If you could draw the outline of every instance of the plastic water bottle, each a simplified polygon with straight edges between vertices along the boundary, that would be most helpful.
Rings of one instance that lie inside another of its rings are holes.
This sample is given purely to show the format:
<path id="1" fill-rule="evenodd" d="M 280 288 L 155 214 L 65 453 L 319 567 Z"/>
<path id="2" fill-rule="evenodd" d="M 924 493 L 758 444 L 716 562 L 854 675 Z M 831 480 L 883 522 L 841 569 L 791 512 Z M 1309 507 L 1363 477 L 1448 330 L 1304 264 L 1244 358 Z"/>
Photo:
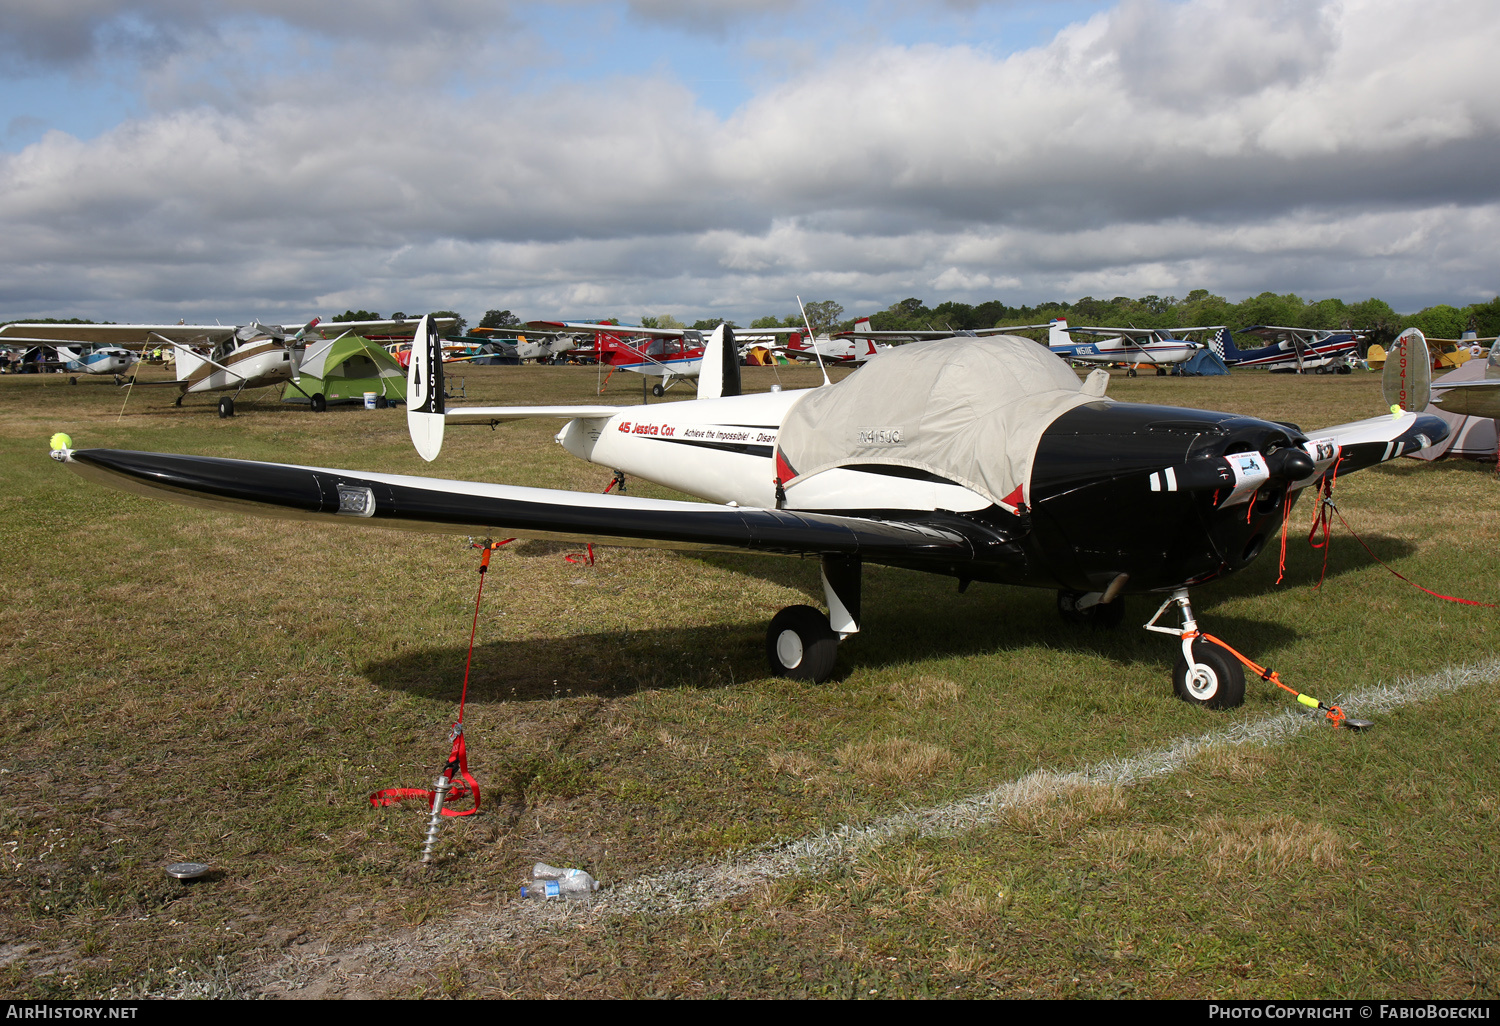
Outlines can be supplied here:
<path id="1" fill-rule="evenodd" d="M 586 871 L 579 869 L 561 869 L 538 862 L 533 868 L 531 881 L 521 887 L 521 897 L 530 900 L 559 900 L 565 898 L 587 897 L 599 888 L 599 883 Z"/>

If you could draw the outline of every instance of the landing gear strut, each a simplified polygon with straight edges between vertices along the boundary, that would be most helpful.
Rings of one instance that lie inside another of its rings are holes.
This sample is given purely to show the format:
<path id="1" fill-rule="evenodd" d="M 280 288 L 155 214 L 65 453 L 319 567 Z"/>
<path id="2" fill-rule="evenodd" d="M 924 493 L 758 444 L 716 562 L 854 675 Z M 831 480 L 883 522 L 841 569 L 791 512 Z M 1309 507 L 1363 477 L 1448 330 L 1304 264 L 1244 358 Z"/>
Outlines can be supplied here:
<path id="1" fill-rule="evenodd" d="M 1234 708 L 1243 703 L 1245 690 L 1243 668 L 1237 659 L 1222 647 L 1200 636 L 1192 611 L 1187 590 L 1183 588 L 1175 591 L 1166 599 L 1145 627 L 1151 631 L 1175 636 L 1181 639 L 1181 652 L 1174 668 L 1173 679 L 1174 693 L 1184 701 L 1214 709 Z M 1173 605 L 1179 609 L 1183 625 L 1178 629 L 1157 625 L 1157 621 Z"/>

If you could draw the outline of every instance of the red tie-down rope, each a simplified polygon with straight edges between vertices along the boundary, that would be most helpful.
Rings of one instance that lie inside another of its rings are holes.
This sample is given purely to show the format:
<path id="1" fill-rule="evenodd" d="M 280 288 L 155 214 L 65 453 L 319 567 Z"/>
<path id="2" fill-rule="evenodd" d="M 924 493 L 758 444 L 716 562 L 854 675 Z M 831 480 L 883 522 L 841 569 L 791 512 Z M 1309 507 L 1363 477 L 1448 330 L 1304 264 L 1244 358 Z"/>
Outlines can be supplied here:
<path id="1" fill-rule="evenodd" d="M 1324 554 L 1322 571 L 1315 589 L 1320 588 L 1326 574 L 1331 528 L 1330 512 L 1375 561 L 1400 580 L 1434 597 L 1447 601 L 1485 608 L 1500 608 L 1497 604 L 1485 603 L 1435 592 L 1405 577 L 1384 561 L 1380 559 L 1350 526 L 1332 499 L 1340 457 L 1334 468 L 1334 472 L 1322 481 L 1316 490 L 1317 504 L 1308 537 L 1309 543 L 1314 549 L 1322 548 Z M 1322 538 L 1317 540 L 1320 529 Z"/>
<path id="2" fill-rule="evenodd" d="M 586 543 L 586 554 L 572 553 L 564 555 L 564 561 L 571 564 L 594 566 L 596 559 L 592 543 Z M 602 494 L 608 494 L 618 486 L 620 493 L 626 492 L 626 482 L 624 472 L 616 470 L 613 478 L 604 490 Z"/>
<path id="3" fill-rule="evenodd" d="M 450 788 L 446 800 L 473 798 L 473 807 L 462 810 L 454 810 L 444 805 L 440 813 L 445 817 L 458 817 L 476 814 L 480 807 L 480 788 L 467 767 L 466 747 L 463 729 L 463 721 L 475 639 L 477 635 L 477 623 L 487 571 L 493 551 L 516 539 L 512 538 L 497 542 L 474 543 L 471 547 L 483 550 L 479 572 L 479 581 L 464 678 L 457 720 L 450 729 L 451 750 L 446 764 L 440 775 L 451 781 L 457 773 L 466 783 Z M 433 789 L 409 788 L 392 788 L 373 793 L 368 797 L 373 807 L 386 807 L 407 799 L 422 798 L 431 805 L 436 795 Z"/>

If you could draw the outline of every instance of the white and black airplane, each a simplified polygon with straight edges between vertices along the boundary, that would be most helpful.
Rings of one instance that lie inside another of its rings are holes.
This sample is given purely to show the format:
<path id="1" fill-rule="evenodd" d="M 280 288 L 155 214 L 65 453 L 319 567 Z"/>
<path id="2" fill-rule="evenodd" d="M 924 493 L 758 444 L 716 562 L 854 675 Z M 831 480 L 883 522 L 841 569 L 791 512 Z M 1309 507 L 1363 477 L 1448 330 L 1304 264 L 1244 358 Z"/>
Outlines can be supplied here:
<path id="1" fill-rule="evenodd" d="M 839 383 L 806 390 L 742 395 L 732 331 L 721 326 L 708 339 L 697 400 L 627 407 L 445 407 L 438 339 L 423 323 L 407 384 L 409 431 L 423 458 L 436 459 L 446 427 L 542 416 L 564 422 L 556 441 L 579 458 L 701 497 L 705 502 L 674 501 L 350 470 L 106 449 L 56 450 L 51 456 L 90 480 L 189 505 L 293 519 L 438 532 L 586 541 L 683 549 L 729 549 L 820 558 L 828 612 L 797 604 L 774 615 L 765 640 L 772 672 L 820 682 L 832 675 L 838 644 L 860 631 L 863 564 L 872 563 L 979 581 L 1056 589 L 1060 611 L 1073 622 L 1118 623 L 1126 594 L 1148 594 L 1161 604 L 1148 627 L 1180 639 L 1173 688 L 1182 699 L 1214 708 L 1238 705 L 1245 689 L 1241 664 L 1220 647 L 1198 636 L 1188 591 L 1251 564 L 1280 529 L 1287 502 L 1334 470 L 1343 475 L 1426 447 L 1448 431 L 1439 418 L 1403 412 L 1305 434 L 1294 426 L 1233 414 L 1109 400 L 1102 371 L 1082 382 L 1063 360 L 1023 337 L 951 338 L 900 346 Z M 1178 628 L 1156 623 L 1171 610 L 1181 618 Z"/>

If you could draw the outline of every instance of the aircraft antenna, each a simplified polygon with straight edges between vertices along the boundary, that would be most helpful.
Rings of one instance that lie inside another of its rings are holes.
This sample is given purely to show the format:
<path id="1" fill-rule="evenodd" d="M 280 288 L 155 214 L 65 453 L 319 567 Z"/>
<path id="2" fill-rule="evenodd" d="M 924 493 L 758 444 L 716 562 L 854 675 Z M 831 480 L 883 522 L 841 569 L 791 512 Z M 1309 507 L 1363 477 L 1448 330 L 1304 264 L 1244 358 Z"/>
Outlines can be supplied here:
<path id="1" fill-rule="evenodd" d="M 818 347 L 816 338 L 813 333 L 803 303 L 798 295 L 797 299 L 807 332 L 821 371 L 824 385 L 831 384 L 821 357 L 821 352 Z"/>

